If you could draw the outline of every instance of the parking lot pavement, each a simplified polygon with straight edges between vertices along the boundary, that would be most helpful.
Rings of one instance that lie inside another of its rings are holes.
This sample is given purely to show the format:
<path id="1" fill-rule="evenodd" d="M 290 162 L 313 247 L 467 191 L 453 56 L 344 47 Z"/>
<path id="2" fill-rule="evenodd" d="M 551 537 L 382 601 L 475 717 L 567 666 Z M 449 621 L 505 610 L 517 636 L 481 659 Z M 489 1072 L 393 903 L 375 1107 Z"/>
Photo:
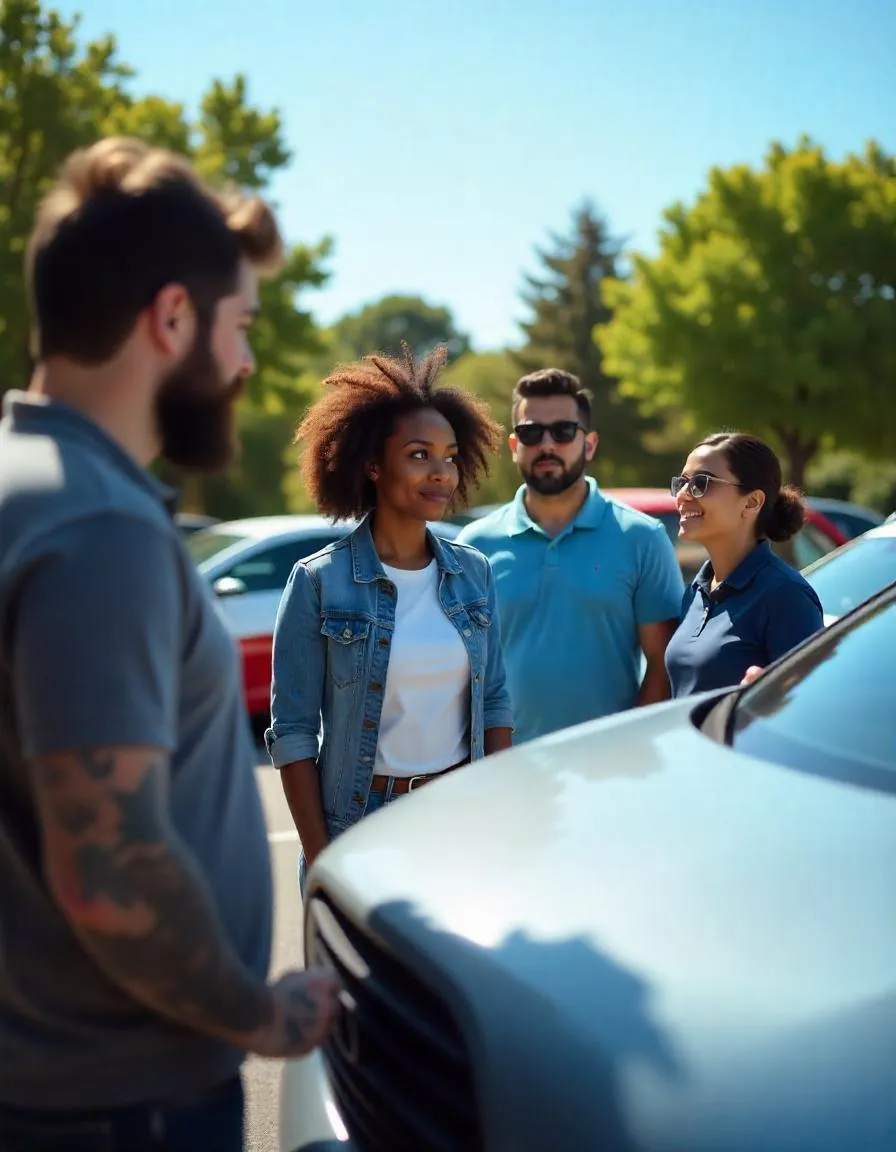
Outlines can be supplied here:
<path id="1" fill-rule="evenodd" d="M 301 908 L 298 891 L 297 870 L 299 844 L 282 790 L 277 772 L 268 765 L 261 765 L 257 770 L 267 821 L 275 888 L 275 925 L 272 964 L 272 976 L 302 963 Z M 247 1097 L 247 1152 L 278 1152 L 277 1135 L 280 1079 L 282 1062 L 250 1058 L 245 1067 L 245 1082 Z"/>

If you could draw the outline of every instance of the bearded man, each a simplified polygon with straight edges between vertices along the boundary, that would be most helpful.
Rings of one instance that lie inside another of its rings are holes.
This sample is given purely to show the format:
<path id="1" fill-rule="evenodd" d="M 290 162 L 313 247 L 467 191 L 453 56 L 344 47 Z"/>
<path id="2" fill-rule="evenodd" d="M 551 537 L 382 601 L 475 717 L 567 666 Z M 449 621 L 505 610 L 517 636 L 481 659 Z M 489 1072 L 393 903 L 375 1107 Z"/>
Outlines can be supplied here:
<path id="1" fill-rule="evenodd" d="M 523 377 L 514 388 L 509 446 L 524 481 L 511 502 L 464 528 L 458 541 L 474 545 L 488 557 L 494 572 L 506 671 L 515 719 L 514 743 L 520 743 L 569 726 L 668 698 L 670 689 L 664 663 L 665 648 L 677 624 L 683 595 L 682 577 L 671 541 L 661 523 L 603 495 L 585 469 L 597 452 L 599 437 L 593 428 L 590 395 L 575 375 L 550 367 Z"/>

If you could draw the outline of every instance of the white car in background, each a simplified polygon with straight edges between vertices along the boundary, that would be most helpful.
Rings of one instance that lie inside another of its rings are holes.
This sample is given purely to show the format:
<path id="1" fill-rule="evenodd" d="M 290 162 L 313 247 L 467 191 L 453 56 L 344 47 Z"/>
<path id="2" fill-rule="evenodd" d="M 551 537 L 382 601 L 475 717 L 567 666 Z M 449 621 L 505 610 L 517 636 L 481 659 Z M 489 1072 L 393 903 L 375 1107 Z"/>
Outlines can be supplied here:
<path id="1" fill-rule="evenodd" d="M 215 595 L 218 608 L 231 634 L 239 644 L 242 660 L 245 704 L 250 717 L 258 724 L 266 723 L 269 712 L 273 631 L 281 596 L 295 564 L 346 535 L 358 525 L 355 521 L 333 521 L 325 517 L 306 515 L 281 515 L 220 522 L 186 537 L 185 544 L 201 574 L 209 583 Z M 429 526 L 435 534 L 451 540 L 458 534 L 460 528 L 450 523 L 434 523 Z"/>
<path id="2" fill-rule="evenodd" d="M 864 533 L 804 569 L 802 574 L 812 586 L 821 600 L 826 624 L 830 624 L 885 587 L 896 580 L 896 521 L 889 522 Z"/>

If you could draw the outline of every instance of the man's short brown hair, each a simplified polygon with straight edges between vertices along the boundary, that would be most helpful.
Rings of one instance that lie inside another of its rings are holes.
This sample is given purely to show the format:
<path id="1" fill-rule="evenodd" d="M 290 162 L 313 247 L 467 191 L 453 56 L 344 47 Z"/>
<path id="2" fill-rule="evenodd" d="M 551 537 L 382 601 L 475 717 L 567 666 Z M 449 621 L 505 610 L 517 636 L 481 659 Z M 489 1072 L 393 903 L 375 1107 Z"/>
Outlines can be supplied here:
<path id="1" fill-rule="evenodd" d="M 517 383 L 512 394 L 512 424 L 516 424 L 521 402 L 532 397 L 545 397 L 568 396 L 575 401 L 582 425 L 587 429 L 591 429 L 591 392 L 583 387 L 578 377 L 573 374 L 557 368 L 546 368 L 523 376 Z"/>
<path id="2" fill-rule="evenodd" d="M 184 157 L 132 138 L 115 137 L 74 152 L 65 163 L 56 182 L 40 204 L 26 253 L 26 279 L 34 322 L 32 351 L 37 360 L 60 354 L 84 363 L 100 363 L 112 357 L 129 335 L 138 317 L 166 284 L 184 285 L 199 313 L 209 317 L 218 299 L 236 291 L 241 258 L 247 259 L 261 272 L 273 271 L 282 257 L 282 242 L 274 216 L 263 200 L 235 192 L 217 193 L 205 184 Z"/>

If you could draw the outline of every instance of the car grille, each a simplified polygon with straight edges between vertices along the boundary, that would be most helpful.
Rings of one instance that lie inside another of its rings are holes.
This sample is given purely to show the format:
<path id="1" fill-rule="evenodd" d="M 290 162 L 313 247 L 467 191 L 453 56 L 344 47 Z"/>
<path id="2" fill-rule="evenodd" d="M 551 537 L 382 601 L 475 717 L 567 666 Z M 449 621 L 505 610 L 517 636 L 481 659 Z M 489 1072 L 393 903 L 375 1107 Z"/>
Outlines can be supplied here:
<path id="1" fill-rule="evenodd" d="M 323 1049 L 333 1090 L 344 1122 L 359 1152 L 475 1152 L 482 1148 L 469 1058 L 461 1032 L 442 1000 L 381 945 L 349 921 L 328 898 L 316 894 L 308 908 L 307 963 L 328 965 L 340 974 L 350 1007 Z"/>

